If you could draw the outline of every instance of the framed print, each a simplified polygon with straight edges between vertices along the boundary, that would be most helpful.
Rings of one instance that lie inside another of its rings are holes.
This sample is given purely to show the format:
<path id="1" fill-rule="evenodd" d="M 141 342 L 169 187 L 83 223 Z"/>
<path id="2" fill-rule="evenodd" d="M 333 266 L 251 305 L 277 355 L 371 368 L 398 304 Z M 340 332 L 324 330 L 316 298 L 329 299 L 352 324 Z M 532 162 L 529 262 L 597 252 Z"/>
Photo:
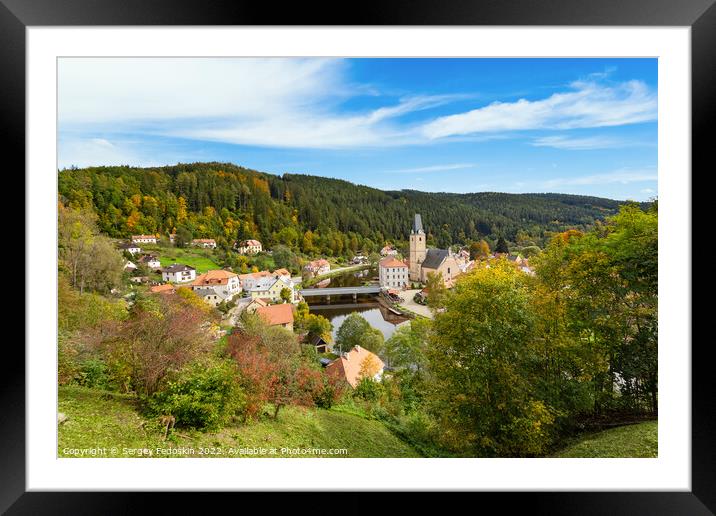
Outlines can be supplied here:
<path id="1" fill-rule="evenodd" d="M 87 510 L 126 512 L 139 500 L 136 493 L 73 494 L 64 491 L 356 491 L 457 491 L 477 492 L 511 504 L 518 498 L 547 513 L 708 514 L 715 509 L 712 386 L 704 345 L 692 345 L 692 169 L 705 166 L 708 125 L 714 114 L 716 8 L 710 2 L 586 5 L 577 13 L 572 2 L 550 3 L 549 11 L 518 1 L 484 5 L 458 1 L 449 8 L 426 3 L 368 5 L 350 18 L 219 2 L 210 9 L 187 2 L 142 5 L 2 1 L 3 110 L 9 146 L 26 173 L 26 350 L 4 381 L 4 436 L 12 443 L 3 460 L 2 508 L 11 514 Z"/>

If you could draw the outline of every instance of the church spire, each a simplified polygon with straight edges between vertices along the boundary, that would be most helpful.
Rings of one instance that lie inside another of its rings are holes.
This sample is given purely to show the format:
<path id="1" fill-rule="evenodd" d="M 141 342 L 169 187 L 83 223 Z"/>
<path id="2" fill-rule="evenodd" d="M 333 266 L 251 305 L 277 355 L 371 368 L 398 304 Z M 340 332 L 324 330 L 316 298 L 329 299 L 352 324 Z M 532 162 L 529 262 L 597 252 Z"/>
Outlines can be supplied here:
<path id="1" fill-rule="evenodd" d="M 414 218 L 414 222 L 413 226 L 412 231 L 413 234 L 424 233 L 423 227 L 422 224 L 421 215 L 419 214 L 415 214 Z"/>

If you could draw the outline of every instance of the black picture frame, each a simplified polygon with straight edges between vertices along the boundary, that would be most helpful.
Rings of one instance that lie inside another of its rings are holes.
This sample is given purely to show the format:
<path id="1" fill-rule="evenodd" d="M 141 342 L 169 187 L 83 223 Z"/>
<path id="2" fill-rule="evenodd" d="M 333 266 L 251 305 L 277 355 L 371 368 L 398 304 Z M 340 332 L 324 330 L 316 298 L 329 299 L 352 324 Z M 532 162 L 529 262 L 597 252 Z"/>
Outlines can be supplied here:
<path id="1" fill-rule="evenodd" d="M 7 150 L 4 157 L 17 164 L 15 171 L 25 169 L 25 28 L 30 26 L 147 25 L 450 25 L 651 26 L 691 26 L 692 118 L 692 172 L 692 186 L 696 168 L 704 176 L 713 145 L 708 130 L 716 118 L 716 0 L 603 0 L 491 0 L 487 1 L 455 0 L 448 3 L 423 0 L 366 1 L 352 4 L 333 3 L 330 7 L 302 2 L 279 4 L 218 0 L 0 0 L 0 90 L 0 118 Z M 716 509 L 716 427 L 712 395 L 716 390 L 708 356 L 709 339 L 692 344 L 692 492 L 576 492 L 482 493 L 478 495 L 510 511 L 517 504 L 528 504 L 531 513 L 566 514 L 712 514 Z M 12 514 L 108 514 L 137 512 L 160 495 L 128 493 L 25 492 L 25 354 L 22 348 L 6 339 L 6 361 L 11 364 L 0 378 L 0 427 L 5 446 L 0 457 L 0 510 Z M 182 513 L 188 510 L 186 497 L 174 492 L 162 495 L 163 513 Z M 366 494 L 344 494 L 343 508 L 355 505 L 353 498 Z M 398 510 L 381 500 L 383 510 Z M 321 504 L 334 504 L 322 498 Z M 421 495 L 412 498 L 420 503 Z"/>

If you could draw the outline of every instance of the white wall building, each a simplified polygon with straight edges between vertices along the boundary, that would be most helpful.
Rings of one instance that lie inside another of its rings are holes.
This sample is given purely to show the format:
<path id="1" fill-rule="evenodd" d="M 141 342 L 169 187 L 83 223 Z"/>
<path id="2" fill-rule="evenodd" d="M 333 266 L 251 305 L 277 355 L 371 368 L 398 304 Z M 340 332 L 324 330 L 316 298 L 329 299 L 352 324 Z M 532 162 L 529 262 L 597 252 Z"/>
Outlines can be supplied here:
<path id="1" fill-rule="evenodd" d="M 405 263 L 393 257 L 389 257 L 379 261 L 379 280 L 381 287 L 390 288 L 397 288 L 402 289 L 408 284 L 409 278 L 409 268 Z"/>
<path id="2" fill-rule="evenodd" d="M 132 243 L 145 243 L 156 244 L 157 240 L 155 235 L 132 235 L 131 238 Z"/>
<path id="3" fill-rule="evenodd" d="M 193 239 L 192 242 L 192 246 L 198 247 L 215 249 L 217 246 L 216 241 L 213 239 Z"/>
<path id="4" fill-rule="evenodd" d="M 166 267 L 161 270 L 162 274 L 162 278 L 165 282 L 182 283 L 196 280 L 196 272 L 195 268 L 181 264 L 173 264 L 173 265 Z"/>
<path id="5" fill-rule="evenodd" d="M 212 270 L 197 277 L 190 285 L 193 291 L 208 303 L 215 306 L 224 301 L 229 301 L 242 292 L 238 275 L 229 271 L 221 270 Z"/>
<path id="6" fill-rule="evenodd" d="M 132 243 L 123 243 L 119 245 L 119 249 L 123 251 L 126 251 L 133 255 L 134 255 L 141 252 L 141 249 L 139 245 Z"/>
<path id="7" fill-rule="evenodd" d="M 246 241 L 237 242 L 235 245 L 237 252 L 241 254 L 256 254 L 262 252 L 262 245 L 260 241 L 256 240 L 244 240 Z"/>

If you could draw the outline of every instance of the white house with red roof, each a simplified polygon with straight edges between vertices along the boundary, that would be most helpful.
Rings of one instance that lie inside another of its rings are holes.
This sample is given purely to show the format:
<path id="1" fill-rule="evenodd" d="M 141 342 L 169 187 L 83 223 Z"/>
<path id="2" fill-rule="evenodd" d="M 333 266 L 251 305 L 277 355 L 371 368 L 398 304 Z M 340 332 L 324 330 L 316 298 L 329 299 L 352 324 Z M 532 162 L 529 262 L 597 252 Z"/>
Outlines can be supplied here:
<path id="1" fill-rule="evenodd" d="M 260 241 L 251 239 L 234 243 L 234 246 L 239 254 L 256 254 L 262 252 L 262 245 Z"/>
<path id="2" fill-rule="evenodd" d="M 211 270 L 197 277 L 190 285 L 193 291 L 208 303 L 215 306 L 224 301 L 230 301 L 236 296 L 241 293 L 241 287 L 238 275 L 232 272 L 221 270 Z"/>
<path id="3" fill-rule="evenodd" d="M 386 245 L 381 249 L 380 254 L 382 256 L 394 256 L 398 254 L 398 251 L 390 245 Z"/>
<path id="4" fill-rule="evenodd" d="M 330 263 L 325 259 L 319 259 L 310 262 L 304 266 L 304 271 L 311 273 L 315 276 L 321 275 L 330 272 Z"/>
<path id="5" fill-rule="evenodd" d="M 155 244 L 157 243 L 157 239 L 155 235 L 132 235 L 131 238 L 131 242 L 136 244 L 137 243 L 144 243 Z"/>
<path id="6" fill-rule="evenodd" d="M 379 282 L 382 288 L 396 288 L 401 289 L 406 287 L 409 281 L 409 268 L 407 264 L 391 256 L 383 259 L 379 263 Z"/>
<path id="7" fill-rule="evenodd" d="M 213 239 L 193 239 L 192 242 L 192 246 L 198 247 L 215 249 L 217 246 L 216 241 Z"/>

